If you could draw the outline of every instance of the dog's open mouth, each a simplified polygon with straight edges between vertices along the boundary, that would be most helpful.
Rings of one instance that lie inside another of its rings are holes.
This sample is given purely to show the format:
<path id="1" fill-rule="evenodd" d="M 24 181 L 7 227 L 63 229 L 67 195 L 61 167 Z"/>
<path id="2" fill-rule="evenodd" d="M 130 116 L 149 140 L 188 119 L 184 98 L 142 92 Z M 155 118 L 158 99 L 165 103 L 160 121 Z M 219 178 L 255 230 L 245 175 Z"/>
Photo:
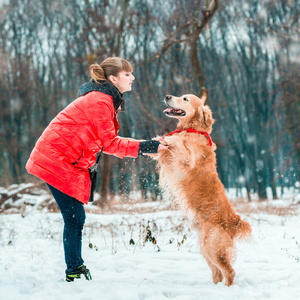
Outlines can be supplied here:
<path id="1" fill-rule="evenodd" d="M 169 116 L 185 116 L 186 112 L 184 110 L 176 108 L 170 107 L 168 107 L 168 108 L 164 110 L 164 113 Z"/>

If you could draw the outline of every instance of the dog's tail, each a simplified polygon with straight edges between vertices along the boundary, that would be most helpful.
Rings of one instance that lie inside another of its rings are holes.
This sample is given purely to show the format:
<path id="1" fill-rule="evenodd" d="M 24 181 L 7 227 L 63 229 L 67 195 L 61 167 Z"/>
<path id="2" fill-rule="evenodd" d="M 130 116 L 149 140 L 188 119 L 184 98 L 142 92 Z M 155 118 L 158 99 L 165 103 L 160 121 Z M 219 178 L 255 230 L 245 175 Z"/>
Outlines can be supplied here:
<path id="1" fill-rule="evenodd" d="M 236 239 L 241 240 L 245 239 L 250 236 L 251 236 L 252 230 L 252 229 L 249 223 L 246 221 L 240 219 L 236 227 L 236 231 L 235 236 Z"/>

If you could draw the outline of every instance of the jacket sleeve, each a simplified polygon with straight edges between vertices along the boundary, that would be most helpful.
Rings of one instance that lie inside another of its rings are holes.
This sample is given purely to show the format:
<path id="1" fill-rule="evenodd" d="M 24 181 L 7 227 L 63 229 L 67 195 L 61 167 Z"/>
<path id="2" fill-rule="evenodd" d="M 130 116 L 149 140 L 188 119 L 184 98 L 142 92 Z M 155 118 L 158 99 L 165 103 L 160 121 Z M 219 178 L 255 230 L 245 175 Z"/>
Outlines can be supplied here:
<path id="1" fill-rule="evenodd" d="M 101 143 L 104 148 L 103 151 L 105 153 L 114 155 L 120 158 L 129 157 L 137 158 L 139 149 L 140 142 L 135 140 L 125 140 L 117 136 L 117 131 L 115 127 L 114 118 L 114 109 L 112 105 L 111 106 L 105 101 L 92 101 L 85 111 L 86 115 L 91 122 L 95 132 Z M 102 97 L 110 97 L 110 96 L 103 94 L 102 93 Z M 110 99 L 107 100 L 111 101 Z"/>

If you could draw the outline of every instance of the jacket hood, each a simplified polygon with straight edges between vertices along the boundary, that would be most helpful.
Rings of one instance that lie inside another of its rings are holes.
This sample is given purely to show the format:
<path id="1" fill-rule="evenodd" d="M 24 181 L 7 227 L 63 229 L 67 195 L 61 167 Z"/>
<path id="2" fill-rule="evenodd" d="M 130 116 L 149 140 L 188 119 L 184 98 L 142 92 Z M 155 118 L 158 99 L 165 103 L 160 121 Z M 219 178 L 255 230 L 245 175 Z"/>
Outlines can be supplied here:
<path id="1" fill-rule="evenodd" d="M 117 88 L 109 82 L 107 81 L 101 81 L 100 83 L 96 83 L 94 80 L 90 80 L 90 81 L 83 84 L 79 89 L 77 95 L 79 97 L 83 96 L 90 92 L 95 91 L 99 91 L 113 97 L 113 103 L 116 113 L 121 104 L 121 111 L 125 111 L 125 103 L 123 98 L 123 94 L 121 94 Z"/>

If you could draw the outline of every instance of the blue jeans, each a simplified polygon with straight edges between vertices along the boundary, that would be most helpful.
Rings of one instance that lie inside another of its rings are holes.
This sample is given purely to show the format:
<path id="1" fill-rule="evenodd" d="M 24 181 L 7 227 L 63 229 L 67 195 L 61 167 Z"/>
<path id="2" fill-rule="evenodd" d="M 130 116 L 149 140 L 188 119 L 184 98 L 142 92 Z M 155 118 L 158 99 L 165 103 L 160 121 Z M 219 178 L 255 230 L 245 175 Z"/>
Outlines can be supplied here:
<path id="1" fill-rule="evenodd" d="M 79 266 L 83 264 L 84 262 L 81 256 L 82 246 L 82 232 L 86 217 L 84 208 L 82 203 L 74 198 L 63 193 L 52 186 L 47 184 L 54 198 L 55 199 L 62 214 L 64 222 L 63 241 L 65 257 L 65 261 L 67 266 L 66 273 L 72 272 Z"/>

